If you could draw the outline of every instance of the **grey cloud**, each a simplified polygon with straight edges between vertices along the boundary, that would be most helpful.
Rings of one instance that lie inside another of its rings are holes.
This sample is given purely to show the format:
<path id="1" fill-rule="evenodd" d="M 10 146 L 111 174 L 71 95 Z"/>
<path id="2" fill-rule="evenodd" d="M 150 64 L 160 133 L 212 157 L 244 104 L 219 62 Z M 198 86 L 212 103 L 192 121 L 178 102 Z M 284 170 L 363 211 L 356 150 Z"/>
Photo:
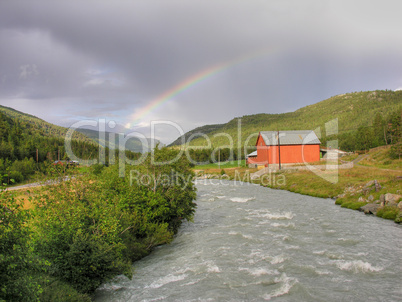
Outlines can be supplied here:
<path id="1" fill-rule="evenodd" d="M 101 115 L 115 118 L 125 125 L 135 110 L 141 108 L 176 85 L 213 66 L 248 56 L 253 57 L 209 77 L 175 96 L 162 110 L 154 109 L 145 120 L 165 118 L 180 121 L 189 128 L 206 123 L 222 123 L 235 116 L 263 112 L 280 112 L 291 111 L 339 93 L 354 91 L 402 87 L 402 39 L 400 31 L 402 23 L 399 13 L 402 8 L 400 1 L 380 0 L 368 1 L 285 1 L 281 0 L 257 1 L 219 1 L 138 0 L 133 1 L 1 1 L 0 9 L 0 104 L 13 102 L 27 111 L 51 101 L 53 110 L 44 110 L 42 118 L 61 112 L 72 119 Z M 257 56 L 250 55 L 261 49 L 271 49 Z"/>

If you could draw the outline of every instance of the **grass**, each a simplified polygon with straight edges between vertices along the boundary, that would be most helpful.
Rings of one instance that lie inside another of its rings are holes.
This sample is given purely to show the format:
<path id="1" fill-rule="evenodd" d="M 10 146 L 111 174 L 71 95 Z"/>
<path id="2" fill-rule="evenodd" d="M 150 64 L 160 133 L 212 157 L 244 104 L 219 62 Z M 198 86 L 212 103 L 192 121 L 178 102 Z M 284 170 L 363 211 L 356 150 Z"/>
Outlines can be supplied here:
<path id="1" fill-rule="evenodd" d="M 368 157 L 360 161 L 359 164 L 360 165 L 368 167 L 374 167 L 382 169 L 398 170 L 402 170 L 402 159 L 391 159 L 389 156 L 390 150 L 390 146 L 381 146 L 383 147 L 379 147 L 372 149 L 367 153 Z"/>
<path id="2" fill-rule="evenodd" d="M 203 165 L 196 165 L 194 169 L 198 170 L 213 169 L 218 169 L 220 172 L 220 170 L 221 169 L 234 168 L 239 167 L 239 164 L 237 160 L 236 161 L 232 161 L 222 162 L 220 164 L 216 163 L 212 163 Z M 245 160 L 241 160 L 240 162 L 240 167 L 245 167 L 246 165 Z M 219 170 L 219 165 L 220 167 L 221 168 Z"/>
<path id="3" fill-rule="evenodd" d="M 360 154 L 354 153 L 353 154 L 344 156 L 340 158 L 340 160 L 346 162 L 350 162 L 356 159 L 359 155 Z"/>
<path id="4" fill-rule="evenodd" d="M 398 209 L 394 207 L 390 207 L 386 206 L 377 211 L 376 216 L 381 217 L 385 219 L 389 219 L 394 220 L 396 219 L 399 213 Z"/>

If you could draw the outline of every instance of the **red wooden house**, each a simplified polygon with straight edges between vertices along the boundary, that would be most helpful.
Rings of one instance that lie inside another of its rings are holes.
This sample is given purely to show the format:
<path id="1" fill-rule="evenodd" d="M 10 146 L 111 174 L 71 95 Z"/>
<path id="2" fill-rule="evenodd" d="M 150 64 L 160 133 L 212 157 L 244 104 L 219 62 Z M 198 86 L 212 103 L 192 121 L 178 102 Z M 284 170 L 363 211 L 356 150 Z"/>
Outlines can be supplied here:
<path id="1" fill-rule="evenodd" d="M 263 165 L 265 166 L 283 164 L 291 164 L 320 161 L 320 142 L 314 131 L 306 130 L 300 130 L 298 131 L 261 131 L 258 136 L 256 145 L 257 149 L 257 156 L 251 156 L 247 158 L 247 163 L 250 165 Z"/>

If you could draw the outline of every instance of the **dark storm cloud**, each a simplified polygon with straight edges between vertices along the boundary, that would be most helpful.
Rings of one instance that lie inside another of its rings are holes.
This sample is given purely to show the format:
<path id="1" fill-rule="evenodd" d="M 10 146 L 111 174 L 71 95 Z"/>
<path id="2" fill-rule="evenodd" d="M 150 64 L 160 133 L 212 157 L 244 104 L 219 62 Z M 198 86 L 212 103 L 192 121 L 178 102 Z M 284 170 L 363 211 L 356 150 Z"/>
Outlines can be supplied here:
<path id="1" fill-rule="evenodd" d="M 222 123 L 233 117 L 262 112 L 282 112 L 291 111 L 337 94 L 354 91 L 402 87 L 402 39 L 400 31 L 402 23 L 398 13 L 402 7 L 399 1 L 231 1 L 227 0 L 209 1 L 194 0 L 190 1 L 123 1 L 1 1 L 0 6 L 0 103 L 41 117 L 52 122 L 65 123 L 84 118 L 107 117 L 121 123 L 130 122 L 131 115 L 169 89 L 186 79 L 216 64 L 229 62 L 263 49 L 260 54 L 215 74 L 179 94 L 143 118 L 142 123 L 155 119 L 165 119 L 179 122 L 185 130 L 208 123 Z"/>

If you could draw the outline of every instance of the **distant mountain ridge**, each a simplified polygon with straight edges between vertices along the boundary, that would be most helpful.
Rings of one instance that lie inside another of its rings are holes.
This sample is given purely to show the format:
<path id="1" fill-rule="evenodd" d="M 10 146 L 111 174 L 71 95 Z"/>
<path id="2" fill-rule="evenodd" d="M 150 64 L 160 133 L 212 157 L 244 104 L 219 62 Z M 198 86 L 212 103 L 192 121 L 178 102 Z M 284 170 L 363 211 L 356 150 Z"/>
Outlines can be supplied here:
<path id="1" fill-rule="evenodd" d="M 379 113 L 384 117 L 402 107 L 402 91 L 380 90 L 372 91 L 348 93 L 335 96 L 312 105 L 301 108 L 293 112 L 278 114 L 272 114 L 262 113 L 235 118 L 224 124 L 210 125 L 199 127 L 188 132 L 183 136 L 175 140 L 170 146 L 180 145 L 183 137 L 188 144 L 194 146 L 207 146 L 206 139 L 199 136 L 194 138 L 189 143 L 188 138 L 198 132 L 202 134 L 207 135 L 214 148 L 230 144 L 225 136 L 217 134 L 222 133 L 230 135 L 233 140 L 233 146 L 237 146 L 238 128 L 238 120 L 241 119 L 241 144 L 244 145 L 245 141 L 249 138 L 247 145 L 254 146 L 259 131 L 296 130 L 315 130 L 320 127 L 320 133 L 316 133 L 319 137 L 324 138 L 334 133 L 328 133 L 327 123 L 332 121 L 337 123 L 337 133 L 340 135 L 348 132 L 355 131 L 361 126 L 371 126 L 377 113 Z"/>
<path id="2" fill-rule="evenodd" d="M 100 132 L 96 130 L 87 129 L 83 128 L 78 128 L 76 131 L 95 141 L 103 147 L 107 147 L 110 149 L 119 149 L 119 136 L 117 133 L 107 132 Z M 155 139 L 147 138 L 147 146 L 143 146 L 141 140 L 133 137 L 128 139 L 124 147 L 128 150 L 135 152 L 143 153 L 150 152 L 151 146 L 155 146 L 160 142 Z M 114 141 L 110 141 L 110 137 L 114 137 Z M 104 139 L 101 138 L 104 137 Z"/>

